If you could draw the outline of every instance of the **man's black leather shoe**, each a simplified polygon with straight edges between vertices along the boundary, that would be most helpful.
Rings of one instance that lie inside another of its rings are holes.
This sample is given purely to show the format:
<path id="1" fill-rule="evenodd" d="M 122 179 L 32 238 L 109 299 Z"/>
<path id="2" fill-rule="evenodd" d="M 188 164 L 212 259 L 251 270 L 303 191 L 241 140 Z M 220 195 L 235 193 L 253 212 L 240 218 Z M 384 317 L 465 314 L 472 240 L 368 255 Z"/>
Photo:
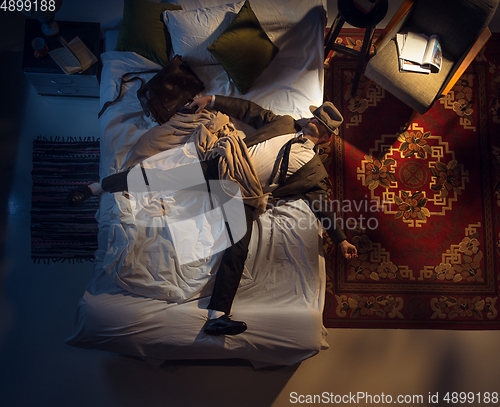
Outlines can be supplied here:
<path id="1" fill-rule="evenodd" d="M 206 334 L 215 336 L 222 335 L 236 335 L 241 333 L 245 331 L 247 327 L 246 323 L 242 321 L 233 321 L 228 315 L 224 315 L 216 319 L 208 320 L 204 327 L 204 331 Z"/>
<path id="2" fill-rule="evenodd" d="M 80 186 L 68 193 L 68 201 L 70 206 L 77 206 L 83 203 L 84 201 L 93 196 L 93 194 L 91 190 L 88 186 Z"/>

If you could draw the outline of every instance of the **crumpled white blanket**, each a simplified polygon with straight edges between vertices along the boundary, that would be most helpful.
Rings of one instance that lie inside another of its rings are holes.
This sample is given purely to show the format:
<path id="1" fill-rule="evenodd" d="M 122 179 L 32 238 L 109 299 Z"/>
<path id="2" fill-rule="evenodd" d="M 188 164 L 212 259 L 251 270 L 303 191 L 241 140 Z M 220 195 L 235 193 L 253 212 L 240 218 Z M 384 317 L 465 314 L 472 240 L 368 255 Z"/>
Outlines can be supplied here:
<path id="1" fill-rule="evenodd" d="M 196 298 L 205 293 L 209 296 L 211 288 L 206 285 L 217 269 L 223 251 L 231 243 L 221 206 L 214 208 L 209 194 L 186 189 L 168 193 L 157 191 L 145 193 L 114 193 L 116 204 L 112 209 L 104 267 L 111 279 L 127 291 L 148 297 L 179 303 Z M 223 179 L 236 181 L 240 186 L 244 202 L 251 204 L 263 213 L 267 201 L 251 163 L 246 146 L 227 116 L 219 112 L 204 111 L 197 115 L 178 114 L 162 126 L 157 126 L 145 133 L 130 153 L 127 160 L 127 168 L 152 168 L 166 171 L 170 169 L 220 156 L 219 165 L 219 174 Z M 246 230 L 244 215 L 242 211 L 240 216 L 236 216 L 235 230 Z"/>
<path id="2" fill-rule="evenodd" d="M 145 133 L 131 150 L 125 166 L 129 168 L 147 159 L 151 162 L 151 158 L 159 153 L 190 143 L 194 144 L 201 161 L 209 160 L 218 156 L 222 157 L 219 161 L 219 179 L 237 182 L 240 187 L 242 196 L 245 203 L 256 208 L 261 214 L 266 208 L 268 194 L 264 194 L 251 161 L 245 144 L 227 115 L 220 112 L 213 112 L 205 109 L 199 114 L 187 114 L 177 113 L 167 122 L 160 126 L 156 126 Z"/>

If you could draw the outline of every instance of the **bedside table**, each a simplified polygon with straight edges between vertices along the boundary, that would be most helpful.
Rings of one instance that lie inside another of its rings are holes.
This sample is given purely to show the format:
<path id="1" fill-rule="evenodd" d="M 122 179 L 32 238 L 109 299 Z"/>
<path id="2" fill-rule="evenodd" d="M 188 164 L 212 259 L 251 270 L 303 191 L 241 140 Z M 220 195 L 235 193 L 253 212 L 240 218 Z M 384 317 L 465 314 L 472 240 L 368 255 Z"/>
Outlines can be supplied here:
<path id="1" fill-rule="evenodd" d="M 102 38 L 99 23 L 58 21 L 60 31 L 57 37 L 47 37 L 42 33 L 40 21 L 34 19 L 26 19 L 24 43 L 23 70 L 29 80 L 40 95 L 88 97 L 99 97 L 99 87 L 101 66 L 100 55 L 102 48 Z M 34 51 L 31 45 L 32 40 L 36 37 L 40 37 L 44 39 L 50 50 L 63 47 L 58 38 L 60 36 L 69 42 L 77 35 L 99 60 L 82 73 L 67 75 L 52 58 L 49 54 L 39 58 L 34 57 Z"/>

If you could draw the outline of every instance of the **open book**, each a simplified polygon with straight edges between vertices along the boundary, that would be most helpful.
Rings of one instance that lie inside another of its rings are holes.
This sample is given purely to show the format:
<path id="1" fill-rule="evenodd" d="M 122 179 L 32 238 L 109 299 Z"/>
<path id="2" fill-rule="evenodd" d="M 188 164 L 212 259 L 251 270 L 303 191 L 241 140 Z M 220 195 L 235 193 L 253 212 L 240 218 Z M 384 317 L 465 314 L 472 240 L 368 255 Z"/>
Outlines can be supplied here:
<path id="1" fill-rule="evenodd" d="M 50 51 L 49 53 L 56 62 L 66 74 L 71 74 L 77 72 L 81 73 L 97 62 L 97 58 L 83 42 L 78 36 L 68 43 L 61 36 L 60 40 L 64 47 Z"/>
<path id="2" fill-rule="evenodd" d="M 426 73 L 439 72 L 442 64 L 442 51 L 438 36 L 436 35 L 429 37 L 423 34 L 418 34 L 411 32 L 405 34 L 397 33 L 396 40 L 399 56 L 399 61 L 400 71 L 408 71 Z"/>

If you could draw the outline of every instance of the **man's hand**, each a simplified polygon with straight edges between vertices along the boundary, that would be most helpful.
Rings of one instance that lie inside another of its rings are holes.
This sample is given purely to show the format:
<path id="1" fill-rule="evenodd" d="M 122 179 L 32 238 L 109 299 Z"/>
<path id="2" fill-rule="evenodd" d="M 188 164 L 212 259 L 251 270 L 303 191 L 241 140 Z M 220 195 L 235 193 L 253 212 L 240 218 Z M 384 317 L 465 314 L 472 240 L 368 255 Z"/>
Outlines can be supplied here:
<path id="1" fill-rule="evenodd" d="M 199 98 L 194 99 L 192 103 L 190 104 L 190 108 L 194 108 L 196 107 L 197 109 L 195 113 L 199 113 L 205 108 L 207 104 L 211 102 L 211 95 L 207 95 Z"/>
<path id="2" fill-rule="evenodd" d="M 342 252 L 342 253 L 346 259 L 349 259 L 357 257 L 357 250 L 355 246 L 351 244 L 346 240 L 344 240 L 338 245 Z"/>

